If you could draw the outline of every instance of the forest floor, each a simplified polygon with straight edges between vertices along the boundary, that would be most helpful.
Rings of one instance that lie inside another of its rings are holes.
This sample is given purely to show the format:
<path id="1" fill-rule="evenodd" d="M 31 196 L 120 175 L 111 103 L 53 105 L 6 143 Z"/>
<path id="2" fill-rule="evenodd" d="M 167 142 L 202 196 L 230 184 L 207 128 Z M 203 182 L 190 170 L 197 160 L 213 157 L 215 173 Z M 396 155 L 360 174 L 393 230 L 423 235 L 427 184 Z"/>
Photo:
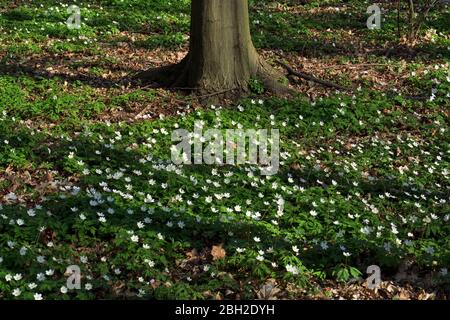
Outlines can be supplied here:
<path id="1" fill-rule="evenodd" d="M 382 2 L 382 29 L 369 31 L 366 26 L 368 1 L 314 1 L 304 6 L 295 1 L 250 1 L 253 38 L 259 53 L 278 69 L 277 60 L 282 60 L 294 69 L 353 89 L 352 93 L 337 91 L 302 79 L 292 86 L 300 95 L 286 99 L 269 96 L 261 83 L 252 78 L 250 95 L 239 101 L 206 107 L 182 93 L 138 84 L 130 79 L 139 71 L 180 61 L 186 53 L 189 28 L 189 0 L 113 0 L 77 1 L 83 22 L 81 30 L 66 28 L 68 1 L 0 1 L 0 299 L 151 299 L 450 299 L 450 191 L 449 176 L 450 14 L 447 6 L 433 10 L 415 44 L 398 37 L 396 7 Z M 172 132 L 180 127 L 191 131 L 200 125 L 204 129 L 280 129 L 281 169 L 274 176 L 263 176 L 256 165 L 225 166 L 193 165 L 175 166 L 171 161 Z M 82 289 L 68 290 L 66 268 L 78 264 L 82 275 Z M 372 265 L 380 266 L 382 282 L 376 290 L 367 288 L 367 268 Z M 401 35 L 405 34 L 405 12 L 401 15 Z"/>

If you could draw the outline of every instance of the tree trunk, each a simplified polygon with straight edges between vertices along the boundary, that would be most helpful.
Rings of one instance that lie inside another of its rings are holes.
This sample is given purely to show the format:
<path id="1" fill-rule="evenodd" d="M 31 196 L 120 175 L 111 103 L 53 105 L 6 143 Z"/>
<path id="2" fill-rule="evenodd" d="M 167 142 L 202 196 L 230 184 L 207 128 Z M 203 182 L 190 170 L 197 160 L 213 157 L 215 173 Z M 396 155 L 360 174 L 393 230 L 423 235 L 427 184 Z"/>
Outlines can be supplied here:
<path id="1" fill-rule="evenodd" d="M 159 77 L 163 79 L 162 84 L 174 87 L 185 87 L 193 89 L 199 94 L 206 94 L 226 92 L 234 92 L 239 94 L 247 90 L 249 80 L 253 77 L 260 79 L 265 85 L 267 89 L 278 93 L 287 90 L 279 81 L 282 77 L 260 58 L 256 51 L 251 38 L 249 21 L 248 0 L 192 0 L 191 11 L 191 21 L 190 50 L 188 54 L 179 64 L 145 72 L 142 74 L 143 78 L 154 80 Z"/>

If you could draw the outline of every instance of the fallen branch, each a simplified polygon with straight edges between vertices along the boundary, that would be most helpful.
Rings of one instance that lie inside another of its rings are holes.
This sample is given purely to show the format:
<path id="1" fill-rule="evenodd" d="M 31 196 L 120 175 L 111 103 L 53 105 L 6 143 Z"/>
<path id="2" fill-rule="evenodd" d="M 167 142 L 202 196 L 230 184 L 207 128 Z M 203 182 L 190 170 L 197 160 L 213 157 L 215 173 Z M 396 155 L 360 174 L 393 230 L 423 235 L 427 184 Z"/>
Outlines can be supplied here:
<path id="1" fill-rule="evenodd" d="M 334 88 L 343 91 L 353 91 L 353 89 L 352 88 L 344 87 L 335 83 L 320 79 L 314 77 L 314 76 L 306 74 L 302 72 L 297 71 L 288 65 L 280 61 L 276 62 L 287 70 L 289 76 L 293 75 L 303 79 L 317 83 L 327 87 Z"/>
<path id="2" fill-rule="evenodd" d="M 228 89 L 226 90 L 220 91 L 207 94 L 204 95 L 194 96 L 190 99 L 202 99 L 215 96 L 220 95 L 233 91 L 238 90 L 239 89 Z"/>
<path id="3" fill-rule="evenodd" d="M 338 67 L 345 68 L 355 68 L 373 66 L 386 66 L 389 64 L 385 63 L 357 63 L 353 64 L 339 64 L 327 65 L 327 68 L 340 68 Z"/>

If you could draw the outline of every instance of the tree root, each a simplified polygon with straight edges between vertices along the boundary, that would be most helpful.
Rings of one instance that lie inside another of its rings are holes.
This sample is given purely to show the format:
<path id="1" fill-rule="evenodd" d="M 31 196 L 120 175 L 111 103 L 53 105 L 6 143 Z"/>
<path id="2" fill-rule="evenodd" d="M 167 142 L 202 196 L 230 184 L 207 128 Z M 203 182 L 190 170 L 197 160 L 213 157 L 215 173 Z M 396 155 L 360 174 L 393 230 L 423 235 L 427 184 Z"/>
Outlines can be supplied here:
<path id="1" fill-rule="evenodd" d="M 248 94 L 249 90 L 247 84 L 250 79 L 242 79 L 242 81 L 229 88 L 223 88 L 209 89 L 198 86 L 194 86 L 188 82 L 189 75 L 190 63 L 189 54 L 179 63 L 151 69 L 139 73 L 133 78 L 145 83 L 152 83 L 151 87 L 161 87 L 169 89 L 180 90 L 186 91 L 192 94 L 193 98 L 203 102 L 211 103 L 223 99 L 237 100 L 239 98 Z M 290 88 L 282 81 L 287 79 L 284 75 L 276 70 L 261 58 L 258 64 L 252 75 L 263 83 L 266 90 L 271 93 L 278 96 L 287 96 L 295 94 L 297 92 Z"/>
<path id="2" fill-rule="evenodd" d="M 134 78 L 143 82 L 147 83 L 152 82 L 158 84 L 159 87 L 164 87 L 169 88 L 175 86 L 175 83 L 179 81 L 180 73 L 183 73 L 186 67 L 188 57 L 186 57 L 178 63 L 150 69 L 141 72 L 137 74 Z"/>
<path id="3" fill-rule="evenodd" d="M 281 96 L 292 95 L 296 93 L 296 91 L 290 88 L 282 82 L 285 77 L 266 62 L 261 60 L 259 69 L 256 74 L 256 76 L 264 85 L 267 90 L 275 95 Z"/>
<path id="4" fill-rule="evenodd" d="M 311 75 L 294 70 L 293 68 L 286 64 L 280 61 L 277 61 L 277 63 L 286 69 L 288 73 L 288 77 L 291 76 L 296 76 L 300 78 L 320 84 L 326 87 L 333 88 L 342 91 L 347 91 L 351 92 L 354 90 L 351 88 L 342 86 L 338 84 L 317 78 Z"/>

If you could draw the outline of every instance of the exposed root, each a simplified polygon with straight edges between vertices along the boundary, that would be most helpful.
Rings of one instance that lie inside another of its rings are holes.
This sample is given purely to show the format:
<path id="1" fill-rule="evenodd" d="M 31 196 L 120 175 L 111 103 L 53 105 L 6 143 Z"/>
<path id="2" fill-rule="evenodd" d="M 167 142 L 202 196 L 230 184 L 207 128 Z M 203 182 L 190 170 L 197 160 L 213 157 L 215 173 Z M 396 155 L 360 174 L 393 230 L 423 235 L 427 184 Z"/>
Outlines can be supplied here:
<path id="1" fill-rule="evenodd" d="M 265 61 L 261 61 L 259 69 L 256 74 L 256 76 L 259 80 L 263 82 L 264 85 L 267 90 L 275 95 L 285 96 L 286 95 L 293 95 L 296 91 L 290 88 L 282 82 L 286 79 L 282 74 L 278 72 L 273 68 Z"/>
<path id="2" fill-rule="evenodd" d="M 237 79 L 234 85 L 229 88 L 217 85 L 215 86 L 210 85 L 208 86 L 203 84 L 209 82 L 206 80 L 198 81 L 202 84 L 194 84 L 190 83 L 189 78 L 190 69 L 195 66 L 191 66 L 189 55 L 187 55 L 181 62 L 174 64 L 144 71 L 134 77 L 142 82 L 155 84 L 155 87 L 161 87 L 181 90 L 190 92 L 193 98 L 200 100 L 201 102 L 214 103 L 223 99 L 236 100 L 249 93 L 248 85 L 249 79 Z M 290 88 L 285 84 L 287 80 L 285 76 L 276 70 L 266 62 L 260 59 L 251 76 L 256 78 L 262 82 L 266 90 L 271 93 L 278 96 L 285 96 L 292 95 L 297 92 Z"/>
<path id="3" fill-rule="evenodd" d="M 139 73 L 134 78 L 146 83 L 150 83 L 152 82 L 157 84 L 161 87 L 174 87 L 179 80 L 179 75 L 183 72 L 186 67 L 187 63 L 187 57 L 183 59 L 183 60 L 176 64 L 173 64 L 156 68 L 149 69 Z"/>
<path id="4" fill-rule="evenodd" d="M 351 88 L 342 86 L 338 84 L 328 81 L 320 79 L 317 78 L 311 75 L 300 72 L 293 69 L 293 68 L 286 64 L 280 61 L 277 61 L 277 63 L 286 69 L 288 73 L 288 77 L 291 76 L 296 76 L 300 78 L 320 84 L 326 87 L 333 88 L 342 91 L 347 91 L 351 92 L 354 90 Z"/>

